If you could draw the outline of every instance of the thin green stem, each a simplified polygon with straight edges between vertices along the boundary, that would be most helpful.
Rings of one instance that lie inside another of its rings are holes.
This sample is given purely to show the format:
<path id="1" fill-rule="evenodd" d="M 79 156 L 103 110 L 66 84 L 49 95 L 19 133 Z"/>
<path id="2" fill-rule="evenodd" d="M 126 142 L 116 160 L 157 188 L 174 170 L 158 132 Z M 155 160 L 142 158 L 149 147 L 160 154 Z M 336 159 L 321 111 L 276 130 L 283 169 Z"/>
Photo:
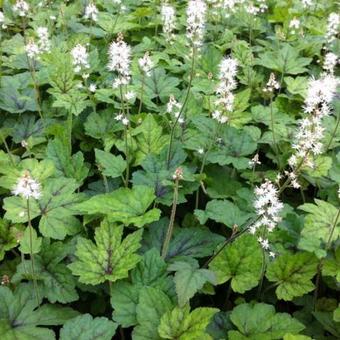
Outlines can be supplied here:
<path id="1" fill-rule="evenodd" d="M 179 178 L 178 180 L 178 177 L 175 181 L 173 197 L 173 201 L 170 219 L 165 239 L 163 244 L 162 251 L 162 258 L 165 259 L 168 253 L 168 251 L 173 232 L 175 218 L 178 200 Z"/>
<path id="2" fill-rule="evenodd" d="M 270 108 L 271 126 L 273 142 L 273 145 L 274 149 L 278 162 L 279 168 L 280 166 L 280 164 L 278 156 L 278 149 L 276 139 L 274 123 L 273 106 L 273 101 L 271 96 L 270 101 Z"/>
<path id="3" fill-rule="evenodd" d="M 33 284 L 33 285 L 37 302 L 38 306 L 40 304 L 40 300 L 38 290 L 36 278 L 35 269 L 35 263 L 33 253 L 33 228 L 31 223 L 30 206 L 29 197 L 27 200 L 27 211 L 28 219 L 29 235 L 30 241 L 29 239 L 30 247 L 31 269 L 32 270 Z"/>
<path id="4" fill-rule="evenodd" d="M 16 168 L 16 165 L 12 154 L 7 143 L 5 138 L 4 137 L 2 132 L 0 130 L 1 139 L 5 147 L 7 153 L 9 157 L 11 163 L 14 168 Z"/>
<path id="5" fill-rule="evenodd" d="M 72 136 L 73 118 L 73 113 L 70 111 L 69 111 L 67 119 L 67 129 L 68 133 L 69 147 L 69 154 L 71 157 L 72 153 Z"/>
<path id="6" fill-rule="evenodd" d="M 262 253 L 262 259 L 261 272 L 260 281 L 257 292 L 257 299 L 260 300 L 261 300 L 261 294 L 264 278 L 264 276 L 266 268 L 266 257 L 265 250 L 262 248 L 261 247 Z"/>
<path id="7" fill-rule="evenodd" d="M 124 183 L 125 181 L 125 187 L 128 187 L 129 179 L 129 156 L 128 139 L 128 130 L 127 126 L 125 126 L 124 135 L 125 147 L 126 165 L 126 169 L 125 178 Z"/>
<path id="8" fill-rule="evenodd" d="M 191 86 L 194 75 L 195 61 L 196 50 L 194 47 L 193 51 L 191 68 L 189 78 L 189 82 L 185 98 L 183 104 L 179 113 L 171 129 L 170 136 L 170 140 L 167 157 L 167 167 L 169 170 L 172 147 L 174 136 L 176 126 L 183 113 L 188 100 L 191 88 Z"/>

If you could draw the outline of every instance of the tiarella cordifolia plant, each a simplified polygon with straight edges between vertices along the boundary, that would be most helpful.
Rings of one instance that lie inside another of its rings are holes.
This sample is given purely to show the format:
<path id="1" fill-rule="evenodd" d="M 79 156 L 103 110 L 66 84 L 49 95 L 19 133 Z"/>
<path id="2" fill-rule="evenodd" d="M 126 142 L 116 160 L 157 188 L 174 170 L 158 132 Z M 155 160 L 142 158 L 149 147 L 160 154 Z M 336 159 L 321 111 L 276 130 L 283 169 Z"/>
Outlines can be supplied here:
<path id="1" fill-rule="evenodd" d="M 336 1 L 225 0 L 147 1 L 118 0 L 54 1 L 2 0 L 0 15 L 0 191 L 2 210 L 0 223 L 0 340 L 133 339 L 221 340 L 263 339 L 302 340 L 340 339 L 339 301 L 340 211 L 339 15 Z"/>

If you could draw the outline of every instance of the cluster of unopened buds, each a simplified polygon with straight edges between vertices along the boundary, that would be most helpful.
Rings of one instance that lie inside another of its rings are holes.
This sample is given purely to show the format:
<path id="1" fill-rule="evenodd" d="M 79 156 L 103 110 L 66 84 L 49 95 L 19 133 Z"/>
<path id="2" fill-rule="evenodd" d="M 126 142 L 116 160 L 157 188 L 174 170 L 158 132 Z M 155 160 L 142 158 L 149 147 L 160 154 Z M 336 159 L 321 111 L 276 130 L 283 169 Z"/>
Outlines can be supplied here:
<path id="1" fill-rule="evenodd" d="M 276 90 L 278 90 L 280 89 L 280 85 L 279 82 L 276 81 L 276 78 L 274 73 L 271 73 L 268 81 L 264 89 L 263 88 L 263 92 L 268 93 L 272 93 Z"/>
<path id="2" fill-rule="evenodd" d="M 183 169 L 180 167 L 176 168 L 176 169 L 172 177 L 174 179 L 172 180 L 178 181 L 183 179 Z"/>

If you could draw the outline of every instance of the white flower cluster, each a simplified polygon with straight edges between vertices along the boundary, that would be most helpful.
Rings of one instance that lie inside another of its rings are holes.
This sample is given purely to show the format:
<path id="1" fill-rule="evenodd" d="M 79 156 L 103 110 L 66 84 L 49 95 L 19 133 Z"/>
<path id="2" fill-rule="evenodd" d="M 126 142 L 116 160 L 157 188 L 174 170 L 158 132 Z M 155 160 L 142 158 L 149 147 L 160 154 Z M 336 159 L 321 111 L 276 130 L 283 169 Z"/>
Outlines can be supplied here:
<path id="1" fill-rule="evenodd" d="M 7 27 L 7 25 L 5 23 L 5 17 L 2 11 L 0 11 L 0 20 L 1 28 L 6 29 Z"/>
<path id="2" fill-rule="evenodd" d="M 115 120 L 122 122 L 122 123 L 124 126 L 128 126 L 129 124 L 129 119 L 123 114 L 118 114 L 117 116 L 116 114 Z"/>
<path id="3" fill-rule="evenodd" d="M 207 8 L 206 3 L 202 0 L 189 0 L 187 10 L 186 12 L 187 16 L 187 22 L 186 33 L 187 37 L 191 44 L 193 48 L 198 48 L 202 45 L 205 27 L 205 19 Z"/>
<path id="4" fill-rule="evenodd" d="M 255 16 L 260 13 L 264 13 L 268 8 L 267 3 L 266 5 L 266 0 L 258 0 L 256 1 L 249 1 L 245 3 L 245 8 L 246 12 L 250 14 Z"/>
<path id="5" fill-rule="evenodd" d="M 339 31 L 340 19 L 340 15 L 336 13 L 331 13 L 328 18 L 328 22 L 326 35 L 325 37 L 328 44 L 330 44 L 335 40 L 337 35 Z"/>
<path id="6" fill-rule="evenodd" d="M 33 59 L 39 59 L 40 54 L 40 50 L 38 45 L 33 41 L 35 40 L 31 40 L 26 44 L 25 49 L 26 53 L 28 57 L 28 58 Z"/>
<path id="7" fill-rule="evenodd" d="M 171 95 L 167 104 L 167 111 L 168 113 L 173 115 L 176 119 L 178 119 L 179 124 L 183 124 L 184 123 L 184 119 L 181 117 L 179 117 L 182 106 L 179 102 L 177 102 L 175 98 Z"/>
<path id="8" fill-rule="evenodd" d="M 312 156 L 319 155 L 322 151 L 322 140 L 324 133 L 324 129 L 322 126 L 322 118 L 330 114 L 330 109 L 329 105 L 335 95 L 337 86 L 339 82 L 334 76 L 326 74 L 319 79 L 311 79 L 309 83 L 307 94 L 305 99 L 304 112 L 309 115 L 300 121 L 297 133 L 296 132 L 295 141 L 292 146 L 295 152 L 288 161 L 290 166 L 294 169 L 297 165 L 299 160 L 308 167 L 313 167 L 313 163 Z"/>
<path id="9" fill-rule="evenodd" d="M 304 111 L 307 113 L 313 113 L 317 116 L 324 116 L 329 115 L 330 111 L 329 105 L 335 95 L 337 86 L 339 82 L 334 76 L 330 75 L 325 75 L 318 79 L 312 79 L 310 80 L 305 101 Z"/>
<path id="10" fill-rule="evenodd" d="M 122 35 L 118 35 L 117 40 L 112 42 L 110 46 L 108 51 L 109 57 L 108 70 L 117 72 L 118 76 L 113 83 L 113 87 L 116 88 L 120 86 L 120 85 L 124 85 L 128 84 L 131 78 L 130 72 L 131 56 L 131 47 L 124 42 Z"/>
<path id="11" fill-rule="evenodd" d="M 271 73 L 268 81 L 265 88 L 262 90 L 267 93 L 272 93 L 276 90 L 278 90 L 280 89 L 280 85 L 279 82 L 276 81 L 275 74 L 273 73 Z"/>
<path id="12" fill-rule="evenodd" d="M 74 66 L 74 70 L 77 74 L 78 73 L 84 69 L 89 69 L 90 67 L 88 59 L 88 53 L 86 49 L 87 48 L 80 44 L 78 44 L 71 50 L 72 62 Z"/>
<path id="13" fill-rule="evenodd" d="M 211 13 L 214 15 L 220 15 L 223 10 L 223 14 L 226 18 L 230 16 L 230 14 L 235 12 L 237 4 L 241 3 L 243 1 L 241 0 L 207 0 L 207 2 L 211 8 Z"/>
<path id="14" fill-rule="evenodd" d="M 12 191 L 14 195 L 23 197 L 23 198 L 27 199 L 31 198 L 38 199 L 41 197 L 41 186 L 39 182 L 33 178 L 31 176 L 29 171 L 25 171 L 21 177 L 18 180 Z"/>
<path id="15" fill-rule="evenodd" d="M 290 33 L 293 34 L 295 34 L 298 29 L 299 31 L 300 25 L 300 20 L 296 18 L 293 18 L 289 23 L 289 28 L 291 29 Z"/>
<path id="16" fill-rule="evenodd" d="M 163 26 L 163 32 L 167 40 L 167 41 L 171 42 L 174 38 L 174 34 L 173 31 L 175 30 L 176 26 L 176 13 L 174 7 L 168 4 L 163 4 L 161 8 L 161 15 Z"/>
<path id="17" fill-rule="evenodd" d="M 98 17 L 98 10 L 95 4 L 94 3 L 90 3 L 86 6 L 85 11 L 84 18 L 87 19 L 91 20 L 95 22 L 97 21 Z"/>
<path id="18" fill-rule="evenodd" d="M 224 111 L 230 112 L 233 110 L 234 98 L 234 94 L 231 92 L 236 88 L 237 84 L 235 77 L 236 76 L 238 64 L 237 60 L 230 57 L 227 57 L 222 60 L 219 66 L 219 82 L 216 89 L 216 94 L 217 98 L 214 105 L 222 107 Z M 218 109 L 212 115 L 212 117 L 221 123 L 225 123 L 227 121 L 227 117 L 222 114 Z"/>
<path id="19" fill-rule="evenodd" d="M 49 37 L 48 28 L 46 27 L 41 26 L 37 28 L 37 34 L 39 39 L 38 41 L 38 45 L 41 52 L 50 52 L 51 47 L 51 43 L 49 39 Z"/>
<path id="20" fill-rule="evenodd" d="M 303 7 L 306 8 L 310 7 L 314 4 L 313 1 L 314 0 L 301 0 Z"/>
<path id="21" fill-rule="evenodd" d="M 17 0 L 15 4 L 13 6 L 13 11 L 19 15 L 20 17 L 24 17 L 27 16 L 28 13 L 30 8 L 29 4 L 26 1 L 22 0 Z"/>
<path id="22" fill-rule="evenodd" d="M 48 31 L 47 27 L 38 27 L 36 32 L 38 36 L 38 41 L 37 43 L 32 39 L 26 44 L 25 48 L 28 58 L 32 59 L 36 59 L 39 60 L 41 54 L 45 52 L 50 52 L 51 46 L 51 44 L 49 38 Z"/>
<path id="23" fill-rule="evenodd" d="M 334 70 L 336 66 L 339 63 L 339 59 L 337 55 L 331 52 L 328 52 L 325 56 L 323 67 L 324 70 L 328 73 L 332 75 L 334 74 Z"/>
<path id="24" fill-rule="evenodd" d="M 144 74 L 148 77 L 151 75 L 151 70 L 154 66 L 154 65 L 150 57 L 148 52 L 146 52 L 143 57 L 138 59 L 138 63 L 140 68 Z"/>
<path id="25" fill-rule="evenodd" d="M 283 203 L 279 199 L 279 194 L 277 189 L 275 185 L 267 179 L 258 187 L 256 187 L 254 191 L 255 195 L 254 208 L 255 208 L 258 219 L 254 224 L 250 226 L 249 233 L 255 234 L 257 230 L 261 227 L 265 227 L 268 232 L 272 232 L 276 226 L 281 220 L 280 214 L 283 208 Z"/>

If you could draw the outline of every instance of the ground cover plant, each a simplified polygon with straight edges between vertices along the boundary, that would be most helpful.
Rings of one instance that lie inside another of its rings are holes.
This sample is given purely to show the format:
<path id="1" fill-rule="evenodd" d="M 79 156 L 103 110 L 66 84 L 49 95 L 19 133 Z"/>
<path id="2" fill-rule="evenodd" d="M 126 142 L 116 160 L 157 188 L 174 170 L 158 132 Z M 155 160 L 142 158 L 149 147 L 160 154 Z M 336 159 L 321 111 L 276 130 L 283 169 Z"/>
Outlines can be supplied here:
<path id="1" fill-rule="evenodd" d="M 337 92 L 340 18 L 336 1 L 324 0 L 206 0 L 170 1 L 150 0 L 44 1 L 2 1 L 0 15 L 0 110 L 0 188 L 1 206 L 0 233 L 0 340 L 178 339 L 183 340 L 212 339 L 295 340 L 340 338 L 340 189 L 340 101 Z"/>

